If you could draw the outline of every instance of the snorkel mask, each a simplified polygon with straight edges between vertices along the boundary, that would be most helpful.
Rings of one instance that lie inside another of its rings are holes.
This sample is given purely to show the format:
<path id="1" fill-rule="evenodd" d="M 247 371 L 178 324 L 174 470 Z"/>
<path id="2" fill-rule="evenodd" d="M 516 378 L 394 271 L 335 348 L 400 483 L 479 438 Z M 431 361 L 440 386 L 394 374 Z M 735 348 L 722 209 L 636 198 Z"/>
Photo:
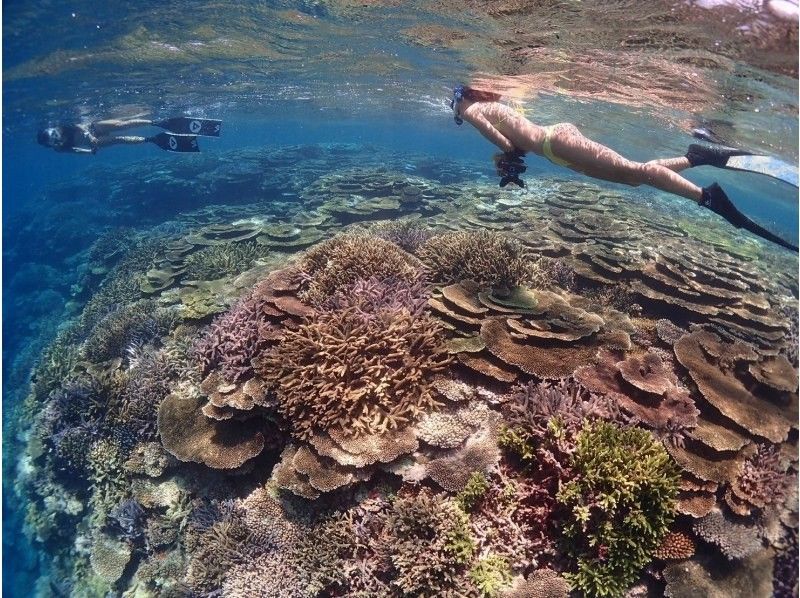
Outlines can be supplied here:
<path id="1" fill-rule="evenodd" d="M 454 119 L 457 125 L 461 125 L 463 123 L 463 119 L 460 117 L 458 107 L 459 103 L 463 100 L 464 89 L 464 85 L 459 85 L 454 88 L 453 93 L 453 98 L 451 99 L 450 106 L 454 113 Z"/>

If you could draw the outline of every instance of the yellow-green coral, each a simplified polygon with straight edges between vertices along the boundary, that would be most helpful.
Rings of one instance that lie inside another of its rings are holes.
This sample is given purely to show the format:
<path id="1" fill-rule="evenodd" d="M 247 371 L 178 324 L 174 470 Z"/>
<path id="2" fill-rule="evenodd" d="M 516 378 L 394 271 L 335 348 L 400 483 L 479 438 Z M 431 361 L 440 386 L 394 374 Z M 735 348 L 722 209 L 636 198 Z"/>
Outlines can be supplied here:
<path id="1" fill-rule="evenodd" d="M 510 584 L 512 578 L 510 565 L 504 557 L 497 555 L 491 555 L 482 558 L 470 569 L 469 576 L 482 596 L 489 598 L 498 596 L 501 591 Z"/>
<path id="2" fill-rule="evenodd" d="M 677 468 L 664 448 L 648 431 L 637 428 L 621 428 L 605 421 L 586 425 L 578 435 L 576 450 L 572 459 L 574 478 L 562 486 L 557 495 L 557 501 L 570 513 L 561 526 L 566 553 L 573 559 L 574 567 L 566 576 L 573 586 L 589 596 L 606 597 L 621 597 L 650 560 L 673 519 L 679 477 Z"/>
<path id="3" fill-rule="evenodd" d="M 488 483 L 484 474 L 480 470 L 472 473 L 463 490 L 456 495 L 455 500 L 465 512 L 471 511 L 484 495 L 488 487 Z"/>

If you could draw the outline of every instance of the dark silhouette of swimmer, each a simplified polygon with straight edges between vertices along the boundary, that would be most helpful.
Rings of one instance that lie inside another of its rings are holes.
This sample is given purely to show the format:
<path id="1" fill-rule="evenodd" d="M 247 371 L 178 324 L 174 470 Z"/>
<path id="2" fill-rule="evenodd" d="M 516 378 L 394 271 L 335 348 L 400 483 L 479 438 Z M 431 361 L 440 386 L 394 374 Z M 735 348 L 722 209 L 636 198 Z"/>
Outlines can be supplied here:
<path id="1" fill-rule="evenodd" d="M 454 89 L 451 105 L 456 123 L 469 122 L 485 137 L 505 152 L 495 160 L 502 187 L 511 182 L 524 187 L 519 175 L 524 171 L 523 157 L 527 151 L 545 157 L 553 163 L 595 178 L 634 186 L 647 185 L 685 197 L 714 212 L 736 227 L 745 229 L 765 239 L 797 252 L 797 248 L 759 225 L 740 212 L 717 183 L 701 188 L 679 174 L 680 170 L 703 165 L 724 167 L 729 158 L 751 153 L 732 148 L 691 144 L 685 156 L 641 163 L 630 160 L 601 144 L 586 138 L 572 123 L 561 123 L 544 127 L 533 123 L 510 107 L 499 102 L 501 95 L 460 85 Z"/>
<path id="2" fill-rule="evenodd" d="M 37 134 L 37 142 L 58 152 L 94 154 L 100 149 L 114 145 L 136 145 L 146 143 L 152 143 L 167 151 L 176 152 L 199 152 L 197 136 L 220 136 L 221 120 L 184 117 L 177 117 L 163 121 L 155 121 L 144 119 L 114 119 L 97 121 L 87 124 L 64 124 L 40 130 Z M 114 134 L 123 130 L 144 126 L 155 126 L 170 131 L 147 137 Z"/>

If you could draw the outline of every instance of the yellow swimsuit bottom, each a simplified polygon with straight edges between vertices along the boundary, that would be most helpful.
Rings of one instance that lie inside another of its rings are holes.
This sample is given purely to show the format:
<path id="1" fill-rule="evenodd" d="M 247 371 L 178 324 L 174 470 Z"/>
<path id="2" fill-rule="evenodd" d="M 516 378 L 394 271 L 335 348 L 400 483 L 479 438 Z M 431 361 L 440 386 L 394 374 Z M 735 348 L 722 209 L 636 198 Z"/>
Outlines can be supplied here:
<path id="1" fill-rule="evenodd" d="M 560 126 L 556 124 L 548 126 L 542 128 L 545 130 L 545 136 L 542 145 L 542 153 L 548 160 L 557 165 L 567 167 L 573 166 L 567 161 L 560 158 L 553 153 L 551 146 L 551 139 L 556 127 Z"/>

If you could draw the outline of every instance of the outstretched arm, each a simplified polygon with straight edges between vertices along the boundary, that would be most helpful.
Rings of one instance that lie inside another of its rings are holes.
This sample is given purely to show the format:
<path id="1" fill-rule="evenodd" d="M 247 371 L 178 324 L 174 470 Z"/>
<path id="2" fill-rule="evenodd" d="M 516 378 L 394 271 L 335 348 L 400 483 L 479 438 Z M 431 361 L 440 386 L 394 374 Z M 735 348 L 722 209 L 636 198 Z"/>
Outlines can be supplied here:
<path id="1" fill-rule="evenodd" d="M 514 151 L 515 147 L 512 142 L 496 129 L 483 114 L 479 113 L 464 115 L 465 120 L 467 120 L 486 138 L 505 152 L 510 152 Z"/>

